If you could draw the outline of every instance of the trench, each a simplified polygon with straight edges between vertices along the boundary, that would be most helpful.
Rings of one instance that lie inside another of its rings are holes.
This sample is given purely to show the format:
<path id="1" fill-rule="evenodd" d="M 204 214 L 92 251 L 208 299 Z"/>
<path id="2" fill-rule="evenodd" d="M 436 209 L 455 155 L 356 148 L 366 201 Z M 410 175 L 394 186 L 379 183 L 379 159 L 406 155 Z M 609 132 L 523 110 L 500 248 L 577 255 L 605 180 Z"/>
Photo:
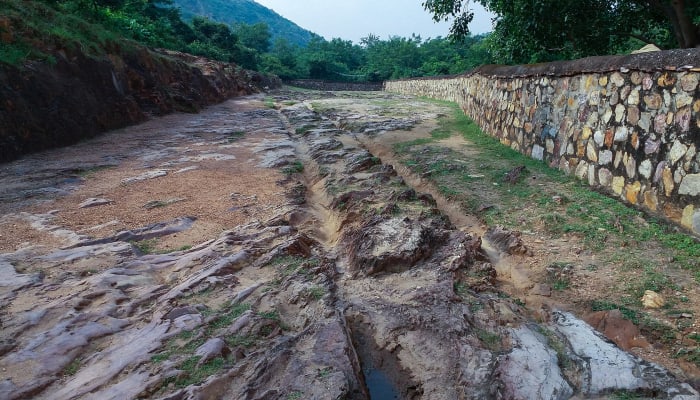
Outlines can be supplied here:
<path id="1" fill-rule="evenodd" d="M 353 216 L 334 210 L 332 206 L 333 196 L 327 189 L 328 174 L 321 174 L 322 166 L 312 158 L 308 144 L 293 134 L 293 126 L 285 115 L 280 113 L 292 139 L 297 143 L 295 149 L 296 156 L 304 165 L 303 173 L 298 177 L 306 190 L 303 214 L 291 219 L 290 223 L 298 229 L 303 230 L 321 246 L 328 257 L 336 259 L 336 269 L 338 274 L 333 291 L 335 308 L 345 321 L 347 340 L 353 347 L 352 352 L 357 359 L 355 364 L 359 366 L 356 377 L 362 388 L 361 400 L 410 400 L 420 398 L 419 386 L 409 379 L 410 373 L 402 368 L 396 355 L 378 345 L 372 337 L 372 321 L 364 321 L 356 315 L 349 315 L 349 311 L 357 306 L 347 299 L 345 281 L 350 278 L 348 274 L 348 266 L 340 243 L 346 226 L 353 222 Z M 337 139 L 342 143 L 344 148 L 355 148 L 364 149 L 363 145 L 354 137 L 347 133 Z M 342 168 L 335 165 L 330 166 L 337 174 L 342 174 Z M 324 163 L 325 168 L 330 167 Z"/>

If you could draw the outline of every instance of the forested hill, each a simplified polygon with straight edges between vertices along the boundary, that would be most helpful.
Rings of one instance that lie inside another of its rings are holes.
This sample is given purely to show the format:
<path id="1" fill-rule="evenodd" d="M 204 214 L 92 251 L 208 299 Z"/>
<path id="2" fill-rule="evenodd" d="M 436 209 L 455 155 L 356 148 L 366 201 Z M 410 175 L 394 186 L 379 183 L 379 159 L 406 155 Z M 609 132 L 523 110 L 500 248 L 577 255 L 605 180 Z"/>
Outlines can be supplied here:
<path id="1" fill-rule="evenodd" d="M 304 46 L 310 41 L 315 34 L 302 28 L 271 10 L 251 0 L 174 0 L 173 5 L 180 8 L 183 18 L 188 19 L 198 15 L 207 17 L 215 21 L 233 25 L 237 23 L 253 24 L 261 22 L 268 24 L 273 42 L 279 37 L 285 38 L 289 43 Z"/>

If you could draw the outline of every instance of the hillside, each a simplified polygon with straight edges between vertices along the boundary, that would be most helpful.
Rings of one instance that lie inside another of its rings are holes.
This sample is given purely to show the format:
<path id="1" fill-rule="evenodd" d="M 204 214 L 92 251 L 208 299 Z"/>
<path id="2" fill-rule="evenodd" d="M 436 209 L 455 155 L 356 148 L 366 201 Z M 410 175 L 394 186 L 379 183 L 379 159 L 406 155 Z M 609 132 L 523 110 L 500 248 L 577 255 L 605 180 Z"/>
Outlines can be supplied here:
<path id="1" fill-rule="evenodd" d="M 315 34 L 302 28 L 271 10 L 251 0 L 174 0 L 174 5 L 180 8 L 183 18 L 190 19 L 194 16 L 199 15 L 204 16 L 216 21 L 229 24 L 242 23 L 251 24 L 263 22 L 269 26 L 273 42 L 280 37 L 287 39 L 290 43 L 305 46 Z"/>

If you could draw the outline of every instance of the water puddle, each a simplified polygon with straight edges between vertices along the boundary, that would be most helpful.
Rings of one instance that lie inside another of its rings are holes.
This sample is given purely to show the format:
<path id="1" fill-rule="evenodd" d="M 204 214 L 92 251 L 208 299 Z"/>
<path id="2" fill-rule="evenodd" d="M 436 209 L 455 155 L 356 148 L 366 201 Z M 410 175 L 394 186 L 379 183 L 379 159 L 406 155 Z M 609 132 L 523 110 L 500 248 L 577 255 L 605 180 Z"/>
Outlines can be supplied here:
<path id="1" fill-rule="evenodd" d="M 387 400 L 400 399 L 399 391 L 398 390 L 385 372 L 380 369 L 369 368 L 363 370 L 366 386 L 368 390 L 370 399 L 373 400 Z"/>

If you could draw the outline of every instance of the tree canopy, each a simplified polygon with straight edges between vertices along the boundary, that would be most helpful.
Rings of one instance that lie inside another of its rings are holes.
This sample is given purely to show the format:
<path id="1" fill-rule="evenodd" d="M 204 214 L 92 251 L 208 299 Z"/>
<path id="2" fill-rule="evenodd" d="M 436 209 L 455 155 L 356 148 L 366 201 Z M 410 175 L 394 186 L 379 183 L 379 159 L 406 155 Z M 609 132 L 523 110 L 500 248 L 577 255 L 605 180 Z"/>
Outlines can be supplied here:
<path id="1" fill-rule="evenodd" d="M 600 0 L 475 0 L 496 15 L 493 34 L 491 38 L 491 48 L 497 61 L 504 63 L 522 63 L 548 61 L 614 53 L 628 50 L 635 42 L 652 43 L 662 48 L 687 48 L 700 46 L 700 0 L 622 0 L 618 1 Z M 425 0 L 421 5 L 433 15 L 436 21 L 453 21 L 449 36 L 454 40 L 459 40 L 469 34 L 469 25 L 474 17 L 469 0 Z"/>

